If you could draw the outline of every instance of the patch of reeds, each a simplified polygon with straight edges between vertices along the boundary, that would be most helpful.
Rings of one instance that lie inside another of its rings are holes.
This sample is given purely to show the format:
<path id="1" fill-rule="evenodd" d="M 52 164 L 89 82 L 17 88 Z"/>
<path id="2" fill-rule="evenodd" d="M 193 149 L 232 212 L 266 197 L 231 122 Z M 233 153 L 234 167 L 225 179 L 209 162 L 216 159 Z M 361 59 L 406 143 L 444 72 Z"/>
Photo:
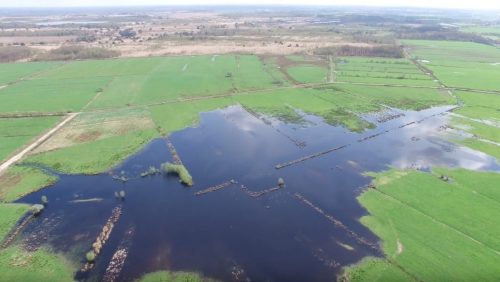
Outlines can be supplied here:
<path id="1" fill-rule="evenodd" d="M 185 166 L 181 164 L 175 164 L 167 162 L 167 163 L 162 164 L 162 169 L 167 173 L 175 174 L 179 176 L 181 182 L 186 185 L 191 187 L 194 183 L 192 177 L 189 173 Z"/>

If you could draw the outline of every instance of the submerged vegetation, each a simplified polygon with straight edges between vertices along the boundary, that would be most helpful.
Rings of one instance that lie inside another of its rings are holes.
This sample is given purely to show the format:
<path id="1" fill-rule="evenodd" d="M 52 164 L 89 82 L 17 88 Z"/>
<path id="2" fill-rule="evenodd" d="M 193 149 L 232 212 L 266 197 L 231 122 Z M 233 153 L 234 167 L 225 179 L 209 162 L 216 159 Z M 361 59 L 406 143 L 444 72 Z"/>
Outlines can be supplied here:
<path id="1" fill-rule="evenodd" d="M 193 179 L 189 172 L 184 165 L 180 164 L 175 164 L 167 162 L 167 163 L 162 164 L 162 169 L 167 173 L 176 174 L 180 178 L 180 182 L 188 186 L 190 186 L 194 185 Z"/>
<path id="2" fill-rule="evenodd" d="M 135 281 L 138 282 L 215 282 L 216 280 L 209 279 L 204 277 L 197 273 L 187 272 L 182 272 L 160 271 L 156 271 L 158 272 L 149 273 L 145 275 L 141 278 Z"/>

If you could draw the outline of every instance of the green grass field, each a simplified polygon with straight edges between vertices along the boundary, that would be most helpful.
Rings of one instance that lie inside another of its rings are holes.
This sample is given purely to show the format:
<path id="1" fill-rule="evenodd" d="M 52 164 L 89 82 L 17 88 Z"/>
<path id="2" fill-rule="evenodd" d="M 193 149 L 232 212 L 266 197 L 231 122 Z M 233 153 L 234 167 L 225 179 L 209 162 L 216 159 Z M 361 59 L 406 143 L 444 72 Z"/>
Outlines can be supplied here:
<path id="1" fill-rule="evenodd" d="M 416 66 L 406 59 L 371 58 L 355 57 L 349 57 L 347 58 L 339 58 L 336 67 L 337 81 L 346 82 L 368 83 L 377 84 L 411 85 L 416 86 L 437 86 L 437 84 L 427 75 L 421 72 Z"/>
<path id="2" fill-rule="evenodd" d="M 39 249 L 33 252 L 25 251 L 22 246 L 16 245 L 0 249 L 0 281 L 59 281 L 64 282 L 69 281 L 73 281 L 73 270 L 76 268 L 70 264 L 65 258 L 44 248 Z M 18 221 L 29 209 L 29 205 L 19 204 L 10 204 L 0 203 L 0 241 L 8 234 Z"/>
<path id="3" fill-rule="evenodd" d="M 3 85 L 14 82 L 21 79 L 25 79 L 48 70 L 57 66 L 57 63 L 49 62 L 38 62 L 36 63 L 27 63 L 23 64 L 15 63 L 4 64 L 0 64 L 0 86 Z"/>
<path id="4" fill-rule="evenodd" d="M 494 47 L 470 42 L 436 41 L 412 40 L 404 40 L 403 43 L 410 48 L 412 56 L 423 61 L 426 66 L 440 79 L 448 86 L 477 89 L 494 90 L 500 90 L 498 79 L 500 75 L 500 50 Z"/>
<path id="5" fill-rule="evenodd" d="M 463 101 L 464 106 L 454 112 L 460 116 L 452 119 L 451 124 L 455 127 L 462 129 L 473 135 L 473 138 L 468 138 L 464 140 L 460 139 L 455 141 L 463 145 L 482 152 L 500 159 L 500 130 L 500 95 L 464 92 L 457 92 L 457 96 Z"/>
<path id="6" fill-rule="evenodd" d="M 288 67 L 287 71 L 295 80 L 301 83 L 322 83 L 326 82 L 327 73 L 326 69 L 318 66 L 310 65 L 302 65 L 300 66 Z"/>
<path id="7" fill-rule="evenodd" d="M 14 166 L 9 169 L 6 173 L 0 175 L 0 201 L 10 202 L 15 200 L 34 191 L 36 191 L 42 188 L 50 185 L 54 183 L 58 180 L 57 177 L 48 175 L 39 170 L 34 168 Z"/>
<path id="8" fill-rule="evenodd" d="M 37 163 L 46 165 L 58 171 L 69 173 L 97 174 L 105 171 L 121 162 L 126 158 L 139 150 L 156 136 L 157 132 L 153 130 L 144 130 L 117 136 L 115 136 L 87 143 L 77 145 L 53 151 L 32 155 L 25 160 L 27 163 Z"/>
<path id="9" fill-rule="evenodd" d="M 75 266 L 71 265 L 63 256 L 55 253 L 47 249 L 39 249 L 33 252 L 26 251 L 20 246 L 15 246 L 0 250 L 0 270 L 1 274 L 0 281 L 47 281 L 62 282 L 75 281 L 73 280 Z"/>
<path id="10" fill-rule="evenodd" d="M 28 143 L 39 135 L 46 131 L 56 124 L 60 117 L 39 117 L 35 118 L 0 118 L 0 162 Z"/>
<path id="11" fill-rule="evenodd" d="M 381 238 L 386 259 L 369 259 L 354 267 L 348 268 L 344 275 L 352 281 L 437 281 L 444 277 L 456 281 L 468 281 L 476 279 L 483 281 L 495 281 L 499 279 L 500 267 L 498 263 L 500 259 L 500 237 L 499 220 L 490 216 L 500 211 L 500 191 L 497 186 L 500 180 L 500 175 L 496 173 L 484 173 L 461 170 L 435 169 L 433 174 L 414 171 L 390 171 L 374 175 L 377 189 L 369 189 L 358 198 L 361 203 L 371 213 L 360 220 Z M 447 182 L 439 179 L 438 175 L 448 175 L 453 181 Z"/>
<path id="12" fill-rule="evenodd" d="M 15 225 L 20 218 L 29 210 L 29 206 L 24 204 L 10 204 L 0 203 L 0 241 L 3 241 L 3 239 L 10 231 Z"/>

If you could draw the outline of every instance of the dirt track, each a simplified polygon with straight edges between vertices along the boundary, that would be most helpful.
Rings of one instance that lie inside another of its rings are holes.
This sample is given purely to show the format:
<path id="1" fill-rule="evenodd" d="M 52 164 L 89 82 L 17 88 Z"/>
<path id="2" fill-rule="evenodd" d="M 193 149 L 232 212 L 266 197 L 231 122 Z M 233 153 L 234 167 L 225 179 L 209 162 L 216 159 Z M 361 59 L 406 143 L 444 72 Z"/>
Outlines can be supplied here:
<path id="1" fill-rule="evenodd" d="M 45 141 L 50 137 L 57 131 L 67 123 L 73 119 L 79 113 L 71 113 L 63 120 L 53 128 L 49 131 L 40 137 L 20 152 L 10 158 L 6 161 L 0 165 L 0 174 L 1 174 L 9 167 L 13 164 L 20 160 L 28 153 L 34 149 Z"/>

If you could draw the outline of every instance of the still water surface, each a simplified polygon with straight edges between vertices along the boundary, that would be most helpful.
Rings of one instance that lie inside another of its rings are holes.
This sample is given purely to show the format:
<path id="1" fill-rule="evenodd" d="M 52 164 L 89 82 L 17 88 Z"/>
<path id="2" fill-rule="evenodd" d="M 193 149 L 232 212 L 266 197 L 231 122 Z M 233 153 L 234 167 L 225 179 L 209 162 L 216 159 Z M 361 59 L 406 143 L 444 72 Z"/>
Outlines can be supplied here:
<path id="1" fill-rule="evenodd" d="M 162 174 L 143 178 L 138 176 L 150 166 L 158 166 L 173 159 L 163 138 L 158 138 L 110 172 L 93 176 L 77 175 L 59 175 L 60 180 L 52 186 L 23 198 L 18 202 L 39 203 L 41 195 L 46 195 L 50 202 L 46 210 L 24 230 L 22 239 L 31 249 L 47 243 L 83 264 L 85 255 L 115 207 L 121 206 L 122 214 L 97 260 L 96 265 L 88 274 L 76 276 L 90 281 L 102 279 L 113 255 L 118 248 L 125 248 L 129 253 L 117 279 L 131 282 L 146 273 L 158 270 L 195 271 L 212 278 L 228 281 L 333 281 L 343 266 L 357 262 L 365 256 L 381 256 L 377 237 L 358 221 L 366 212 L 355 199 L 371 180 L 362 173 L 368 171 L 379 171 L 394 167 L 427 170 L 434 166 L 462 167 L 477 170 L 500 170 L 494 158 L 453 144 L 443 139 L 447 115 L 435 115 L 451 108 L 440 107 L 418 112 L 404 112 L 404 116 L 378 124 L 375 117 L 366 117 L 377 123 L 377 128 L 359 134 L 325 124 L 317 117 L 305 115 L 306 123 L 298 125 L 284 123 L 268 118 L 264 121 L 248 113 L 238 105 L 201 115 L 201 123 L 195 128 L 190 128 L 171 134 L 170 139 L 196 182 L 190 189 L 181 185 L 176 177 Z M 275 165 L 348 144 L 345 148 L 276 170 Z M 241 185 L 254 192 L 276 187 L 279 176 L 285 180 L 286 187 L 254 198 Z M 194 193 L 230 180 L 238 182 L 216 191 L 198 196 Z M 117 200 L 113 194 L 121 189 L 127 193 L 124 201 Z M 131 179 L 126 182 L 113 180 L 112 175 L 123 175 Z M 359 142 L 363 138 L 378 133 L 385 134 Z M 98 199 L 90 202 L 74 202 L 83 199 Z M 398 128 L 413 121 L 421 122 Z"/>

